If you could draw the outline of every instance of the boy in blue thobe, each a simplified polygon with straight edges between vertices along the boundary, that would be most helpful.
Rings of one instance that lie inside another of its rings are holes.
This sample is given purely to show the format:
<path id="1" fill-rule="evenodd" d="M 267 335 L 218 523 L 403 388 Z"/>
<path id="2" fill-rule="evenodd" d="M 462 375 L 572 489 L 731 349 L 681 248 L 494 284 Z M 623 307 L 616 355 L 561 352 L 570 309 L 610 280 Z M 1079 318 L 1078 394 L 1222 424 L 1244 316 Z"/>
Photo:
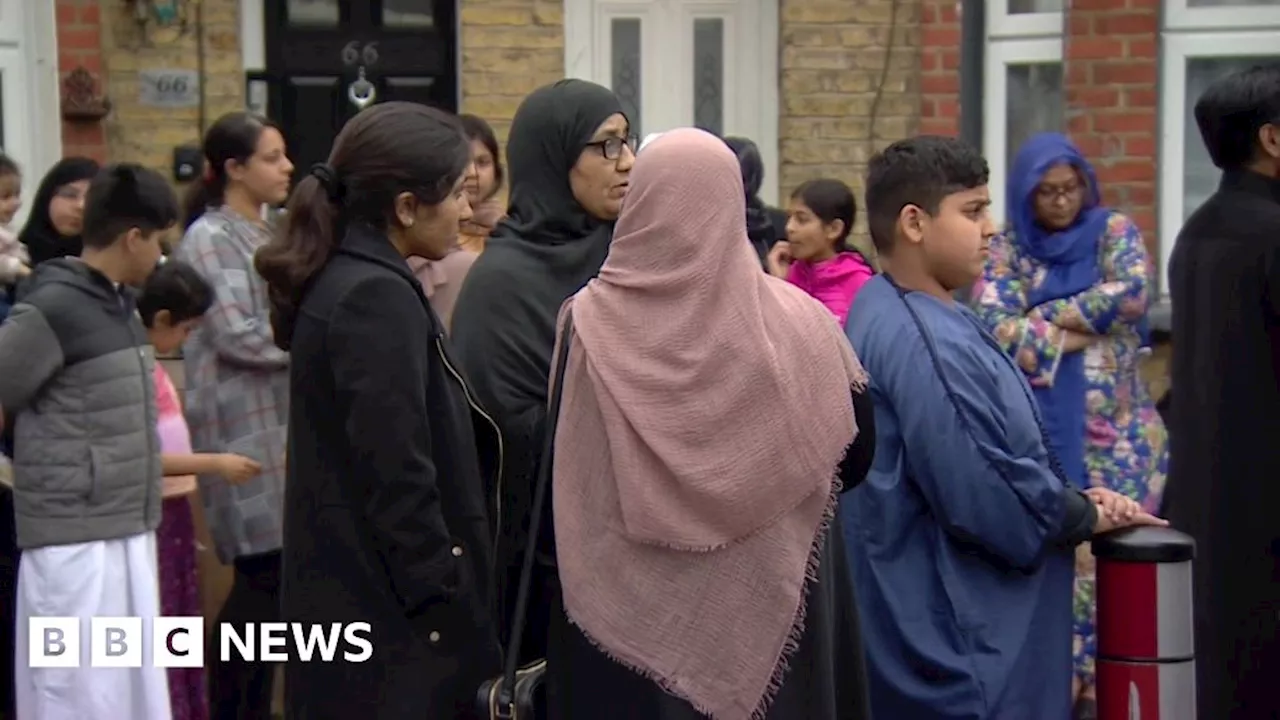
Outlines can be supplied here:
<path id="1" fill-rule="evenodd" d="M 987 164 L 977 151 L 952 138 L 920 137 L 893 144 L 870 162 L 866 199 L 871 234 L 887 272 L 864 285 L 850 312 L 846 333 L 870 374 L 877 429 L 875 463 L 865 482 L 844 496 L 841 513 L 864 631 L 873 715 L 878 720 L 1066 720 L 1071 712 L 1073 547 L 1095 533 L 1130 523 L 1160 524 L 1122 496 L 1103 489 L 1076 490 L 1066 482 L 1046 447 L 1035 403 L 1024 378 L 968 309 L 952 300 L 954 290 L 970 287 L 982 270 L 987 244 L 995 232 L 988 214 Z"/>

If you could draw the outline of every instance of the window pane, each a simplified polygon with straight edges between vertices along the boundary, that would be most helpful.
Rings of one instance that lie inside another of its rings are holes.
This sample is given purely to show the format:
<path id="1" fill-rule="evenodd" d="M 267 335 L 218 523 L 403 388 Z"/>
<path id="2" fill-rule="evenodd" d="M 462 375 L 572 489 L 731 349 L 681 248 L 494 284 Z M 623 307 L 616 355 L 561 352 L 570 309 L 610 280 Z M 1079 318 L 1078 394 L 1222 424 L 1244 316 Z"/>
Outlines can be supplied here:
<path id="1" fill-rule="evenodd" d="M 1064 8 L 1064 0 L 1008 0 L 1008 14 L 1015 14 L 1042 13 L 1047 12 L 1061 12 Z"/>
<path id="2" fill-rule="evenodd" d="M 287 0 L 286 9 L 288 21 L 291 25 L 314 26 L 338 26 L 340 18 L 340 5 L 339 0 Z"/>
<path id="3" fill-rule="evenodd" d="M 434 25 L 433 0 L 382 0 L 382 26 L 389 28 L 428 28 Z"/>
<path id="4" fill-rule="evenodd" d="M 1184 117 L 1184 160 L 1183 208 L 1184 220 L 1215 191 L 1220 180 L 1220 171 L 1213 165 L 1205 148 L 1194 115 L 1194 105 L 1210 84 L 1227 74 L 1262 64 L 1274 62 L 1280 57 L 1234 57 L 1230 58 L 1188 58 L 1186 68 L 1186 81 Z"/>
<path id="5" fill-rule="evenodd" d="M 611 88 L 620 99 L 624 112 L 630 121 L 631 133 L 642 136 L 641 117 L 641 20 L 637 18 L 616 18 L 611 21 Z"/>
<path id="6" fill-rule="evenodd" d="M 1006 166 L 1010 167 L 1020 146 L 1034 133 L 1050 131 L 1062 131 L 1064 127 L 1063 67 L 1059 62 L 1009 65 L 1007 69 L 1006 103 Z"/>
<path id="7" fill-rule="evenodd" d="M 719 135 L 723 134 L 724 21 L 720 18 L 700 18 L 694 20 L 693 63 L 694 81 L 693 85 L 694 125 Z"/>

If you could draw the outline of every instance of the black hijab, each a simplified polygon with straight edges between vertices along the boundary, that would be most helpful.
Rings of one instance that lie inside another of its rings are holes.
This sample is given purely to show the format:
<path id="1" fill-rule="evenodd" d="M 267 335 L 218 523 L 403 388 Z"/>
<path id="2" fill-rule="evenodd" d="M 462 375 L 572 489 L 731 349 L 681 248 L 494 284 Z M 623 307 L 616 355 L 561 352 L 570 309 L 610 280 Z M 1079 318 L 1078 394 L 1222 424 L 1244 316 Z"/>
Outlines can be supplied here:
<path id="1" fill-rule="evenodd" d="M 495 230 L 467 276 L 455 306 L 450 340 L 472 390 L 503 432 L 502 486 L 489 489 L 491 516 L 497 513 L 493 497 L 502 495 L 497 556 L 504 618 L 509 618 L 522 549 L 525 545 L 532 490 L 543 445 L 549 373 L 558 312 L 563 302 L 597 274 L 608 252 L 614 224 L 593 218 L 575 200 L 569 182 L 570 171 L 602 122 L 623 110 L 617 97 L 608 89 L 587 81 L 568 79 L 537 89 L 522 102 L 512 122 L 507 147 L 510 196 L 508 214 Z M 526 632 L 527 655 L 538 655 L 540 643 L 531 642 L 541 631 Z M 546 621 L 533 611 L 529 623 L 535 627 Z M 538 544 L 549 551 L 549 533 L 544 532 Z"/>
<path id="2" fill-rule="evenodd" d="M 756 144 L 748 138 L 729 136 L 723 140 L 737 156 L 742 173 L 747 202 L 746 217 L 748 238 L 761 261 L 762 266 L 767 270 L 767 256 L 774 244 L 780 239 L 771 209 L 758 196 L 763 185 L 764 175 L 763 159 Z"/>
<path id="3" fill-rule="evenodd" d="M 540 427 L 545 411 L 547 382 L 557 314 L 562 303 L 598 272 L 607 254 L 614 224 L 590 217 L 573 196 L 568 175 L 598 127 L 611 115 L 622 112 L 621 103 L 609 89 L 583 80 L 568 79 L 537 89 L 524 100 L 513 119 L 507 146 L 510 197 L 507 215 L 490 236 L 485 250 L 470 271 L 455 306 L 452 341 L 459 358 L 486 407 L 520 435 Z"/>
<path id="4" fill-rule="evenodd" d="M 92 159 L 80 157 L 67 157 L 55 164 L 41 180 L 31 205 L 31 212 L 25 225 L 20 233 L 19 238 L 29 249 L 32 268 L 48 260 L 66 256 L 80 256 L 83 245 L 80 235 L 68 237 L 61 235 L 53 225 L 49 212 L 49 207 L 57 192 L 63 187 L 72 183 L 91 179 L 96 176 L 100 168 L 99 164 Z"/>

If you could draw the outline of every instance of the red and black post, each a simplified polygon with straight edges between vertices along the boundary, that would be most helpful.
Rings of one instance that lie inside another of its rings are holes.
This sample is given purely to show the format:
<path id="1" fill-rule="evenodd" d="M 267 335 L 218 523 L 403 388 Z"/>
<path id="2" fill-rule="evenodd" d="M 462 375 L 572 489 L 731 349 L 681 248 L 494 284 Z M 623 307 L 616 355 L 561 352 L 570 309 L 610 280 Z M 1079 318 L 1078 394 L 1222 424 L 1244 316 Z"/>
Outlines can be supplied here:
<path id="1" fill-rule="evenodd" d="M 1118 531 L 1093 539 L 1092 552 L 1096 559 L 1097 693 L 1098 720 L 1196 720 L 1192 563 L 1194 556 L 1194 539 L 1170 528 L 1140 527 Z"/>

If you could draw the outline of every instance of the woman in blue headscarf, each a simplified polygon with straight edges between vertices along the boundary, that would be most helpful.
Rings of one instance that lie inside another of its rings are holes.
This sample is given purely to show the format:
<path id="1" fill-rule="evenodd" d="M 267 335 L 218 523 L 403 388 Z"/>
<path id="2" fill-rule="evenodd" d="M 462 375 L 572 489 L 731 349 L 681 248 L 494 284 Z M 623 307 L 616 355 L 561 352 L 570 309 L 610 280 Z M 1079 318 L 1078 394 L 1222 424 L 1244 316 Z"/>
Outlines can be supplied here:
<path id="1" fill-rule="evenodd" d="M 1102 486 L 1130 496 L 1153 514 L 1158 507 L 1167 468 L 1167 433 L 1137 369 L 1147 345 L 1146 317 L 1152 286 L 1152 264 L 1138 227 L 1126 216 L 1101 204 L 1101 193 L 1094 170 L 1077 148 L 1062 134 L 1046 133 L 1031 137 L 1017 155 L 1009 175 L 1006 205 L 1009 223 L 1004 233 L 993 240 L 983 274 L 972 297 L 976 309 L 1003 348 L 1025 372 L 1041 407 L 1050 447 L 1071 479 L 1082 487 Z M 1089 717 L 1093 702 L 1093 658 L 1095 649 L 1092 557 L 1086 543 L 1077 552 L 1075 657 L 1077 717 Z"/>

